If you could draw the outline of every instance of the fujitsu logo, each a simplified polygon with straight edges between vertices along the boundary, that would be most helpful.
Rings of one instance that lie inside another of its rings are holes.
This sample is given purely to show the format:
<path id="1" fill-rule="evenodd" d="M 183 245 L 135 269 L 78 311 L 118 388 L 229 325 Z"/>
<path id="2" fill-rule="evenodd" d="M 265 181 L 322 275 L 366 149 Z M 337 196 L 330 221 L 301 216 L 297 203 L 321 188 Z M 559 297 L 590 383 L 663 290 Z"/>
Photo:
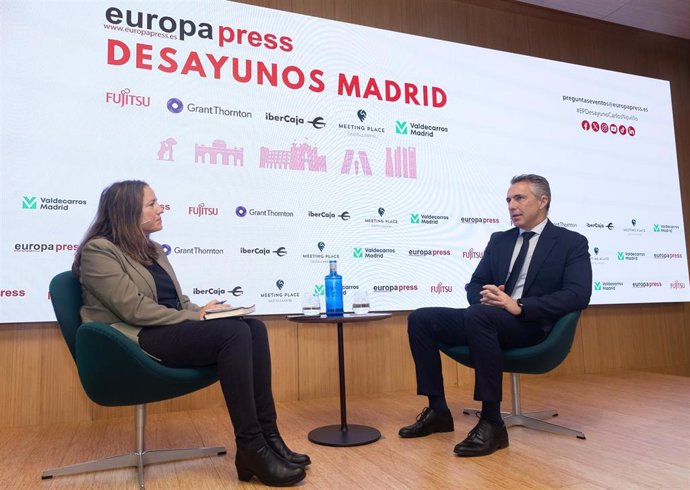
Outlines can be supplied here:
<path id="1" fill-rule="evenodd" d="M 219 214 L 218 208 L 214 207 L 207 207 L 204 203 L 200 203 L 195 207 L 191 207 L 193 206 L 188 207 L 188 214 L 198 216 L 211 215 L 215 216 Z"/>
<path id="2" fill-rule="evenodd" d="M 682 289 L 686 288 L 686 284 L 677 280 L 669 284 L 672 289 Z"/>
<path id="3" fill-rule="evenodd" d="M 482 258 L 484 253 L 479 251 L 475 251 L 472 247 L 471 249 L 462 252 L 462 256 L 463 258 L 472 259 L 480 259 Z"/>
<path id="4" fill-rule="evenodd" d="M 150 97 L 130 94 L 130 89 L 127 88 L 119 92 L 106 92 L 105 102 L 107 103 L 119 105 L 123 107 L 127 105 L 149 107 L 150 105 Z"/>
<path id="5" fill-rule="evenodd" d="M 435 286 L 431 286 L 431 292 L 434 293 L 438 294 L 447 293 L 451 293 L 453 289 L 453 286 L 449 285 L 445 285 L 441 282 L 440 282 Z"/>

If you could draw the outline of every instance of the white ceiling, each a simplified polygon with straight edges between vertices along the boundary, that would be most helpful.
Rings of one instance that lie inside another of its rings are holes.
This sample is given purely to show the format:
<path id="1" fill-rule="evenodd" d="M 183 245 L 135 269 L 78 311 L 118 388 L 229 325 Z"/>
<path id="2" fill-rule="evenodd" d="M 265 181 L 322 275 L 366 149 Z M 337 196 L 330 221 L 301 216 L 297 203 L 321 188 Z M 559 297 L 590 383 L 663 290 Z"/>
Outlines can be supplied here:
<path id="1" fill-rule="evenodd" d="M 690 39 L 690 0 L 516 0 L 521 2 L 624 25 L 686 39 Z"/>

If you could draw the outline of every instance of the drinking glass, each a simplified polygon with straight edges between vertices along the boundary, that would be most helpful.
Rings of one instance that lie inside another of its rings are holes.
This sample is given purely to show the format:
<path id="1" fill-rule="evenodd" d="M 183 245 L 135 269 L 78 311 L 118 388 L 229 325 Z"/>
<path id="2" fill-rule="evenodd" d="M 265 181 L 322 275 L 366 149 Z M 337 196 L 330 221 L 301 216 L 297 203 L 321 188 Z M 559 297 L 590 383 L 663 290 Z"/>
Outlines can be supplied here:
<path id="1" fill-rule="evenodd" d="M 365 314 L 369 313 L 370 309 L 370 303 L 367 291 L 359 290 L 354 293 L 353 300 L 353 311 L 355 315 L 361 314 Z"/>
<path id="2" fill-rule="evenodd" d="M 304 316 L 316 316 L 320 315 L 321 311 L 320 299 L 318 295 L 313 294 L 313 292 L 306 292 L 303 296 L 302 312 Z"/>

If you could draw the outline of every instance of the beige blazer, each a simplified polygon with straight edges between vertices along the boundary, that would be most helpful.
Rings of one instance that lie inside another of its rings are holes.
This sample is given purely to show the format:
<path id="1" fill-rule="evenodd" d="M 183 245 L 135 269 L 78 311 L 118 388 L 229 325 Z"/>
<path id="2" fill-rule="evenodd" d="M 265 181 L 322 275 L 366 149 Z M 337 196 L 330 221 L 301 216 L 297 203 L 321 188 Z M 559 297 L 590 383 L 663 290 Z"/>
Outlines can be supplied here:
<path id="1" fill-rule="evenodd" d="M 83 322 L 99 321 L 110 324 L 138 343 L 138 334 L 142 327 L 172 325 L 189 320 L 199 320 L 198 306 L 190 302 L 189 298 L 182 294 L 176 275 L 161 246 L 155 243 L 159 251 L 157 261 L 172 279 L 183 309 L 176 310 L 158 304 L 156 288 L 153 276 L 145 267 L 134 260 L 107 239 L 97 238 L 86 243 L 82 249 L 80 281 L 82 287 L 83 305 L 80 312 Z"/>

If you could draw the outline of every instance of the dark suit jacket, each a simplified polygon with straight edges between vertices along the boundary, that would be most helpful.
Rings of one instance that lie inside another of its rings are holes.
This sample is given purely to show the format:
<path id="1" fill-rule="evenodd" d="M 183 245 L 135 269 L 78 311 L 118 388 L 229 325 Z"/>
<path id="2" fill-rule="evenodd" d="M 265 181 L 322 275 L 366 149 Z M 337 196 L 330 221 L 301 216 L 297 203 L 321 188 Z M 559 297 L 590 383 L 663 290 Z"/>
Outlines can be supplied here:
<path id="1" fill-rule="evenodd" d="M 526 322 L 547 326 L 551 325 L 566 313 L 586 308 L 590 299 L 592 288 L 592 272 L 587 240 L 583 235 L 554 225 L 548 221 L 538 241 L 529 266 L 521 299 L 523 304 L 523 317 Z M 507 231 L 492 234 L 483 256 L 467 287 L 468 300 L 470 304 L 480 303 L 480 290 L 485 284 L 503 285 L 508 274 L 511 259 L 519 233 L 518 227 Z"/>

